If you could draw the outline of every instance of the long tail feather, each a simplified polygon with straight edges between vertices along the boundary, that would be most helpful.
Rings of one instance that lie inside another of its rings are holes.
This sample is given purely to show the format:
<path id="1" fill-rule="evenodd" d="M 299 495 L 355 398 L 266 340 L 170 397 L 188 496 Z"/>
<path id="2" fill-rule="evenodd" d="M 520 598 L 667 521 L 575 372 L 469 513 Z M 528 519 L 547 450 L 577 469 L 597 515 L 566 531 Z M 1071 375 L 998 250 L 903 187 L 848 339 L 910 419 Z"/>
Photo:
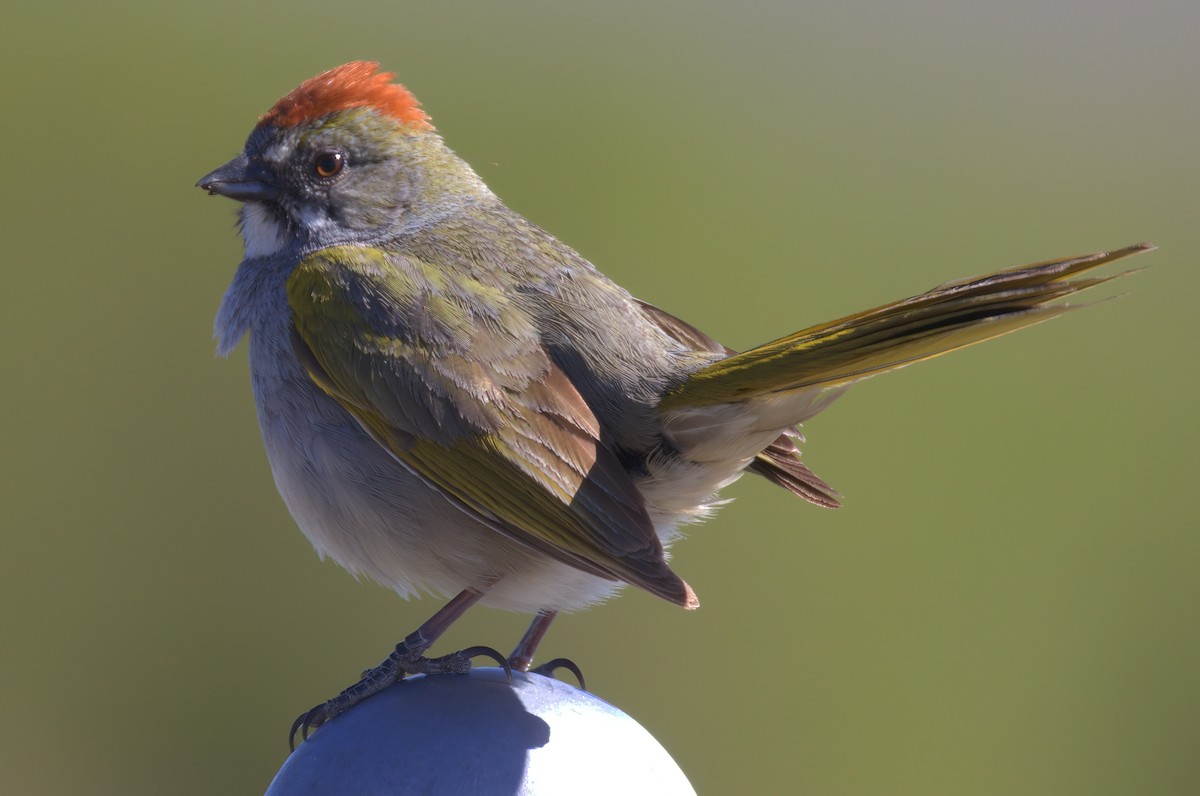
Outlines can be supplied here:
<path id="1" fill-rule="evenodd" d="M 991 339 L 1063 314 L 1074 307 L 1068 304 L 1047 304 L 1127 273 L 1098 277 L 1070 278 L 1113 261 L 1155 248 L 1152 244 L 1143 243 L 1116 250 L 1011 268 L 978 278 L 947 283 L 922 294 L 801 331 L 707 366 L 664 397 L 662 409 L 709 406 L 747 400 L 766 395 L 805 389 L 835 387 Z"/>

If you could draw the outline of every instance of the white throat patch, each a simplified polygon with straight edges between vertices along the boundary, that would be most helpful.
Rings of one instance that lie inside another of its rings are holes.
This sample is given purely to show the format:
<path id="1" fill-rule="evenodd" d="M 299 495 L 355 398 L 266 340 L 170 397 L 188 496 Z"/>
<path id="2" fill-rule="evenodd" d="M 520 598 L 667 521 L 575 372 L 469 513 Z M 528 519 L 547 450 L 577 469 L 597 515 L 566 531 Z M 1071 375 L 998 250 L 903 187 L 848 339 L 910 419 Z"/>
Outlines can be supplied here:
<path id="1" fill-rule="evenodd" d="M 270 210 L 263 203 L 251 201 L 244 205 L 242 215 L 242 233 L 244 242 L 245 256 L 249 258 L 265 257 L 274 254 L 283 248 L 286 242 L 284 225 L 276 219 Z"/>

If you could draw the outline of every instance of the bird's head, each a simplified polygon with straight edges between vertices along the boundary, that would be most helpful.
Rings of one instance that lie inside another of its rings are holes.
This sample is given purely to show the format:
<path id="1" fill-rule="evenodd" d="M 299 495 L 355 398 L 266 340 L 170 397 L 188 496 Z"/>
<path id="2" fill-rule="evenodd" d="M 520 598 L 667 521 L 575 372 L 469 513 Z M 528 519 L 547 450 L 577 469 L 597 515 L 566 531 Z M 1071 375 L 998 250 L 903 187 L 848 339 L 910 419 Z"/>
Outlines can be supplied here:
<path id="1" fill-rule="evenodd" d="M 247 256 L 268 256 L 291 244 L 312 247 L 381 239 L 416 229 L 490 193 L 469 167 L 446 148 L 414 96 L 371 62 L 352 62 L 313 77 L 282 98 L 259 120 L 240 155 L 203 178 L 196 184 L 212 193 L 245 202 L 240 215 Z"/>

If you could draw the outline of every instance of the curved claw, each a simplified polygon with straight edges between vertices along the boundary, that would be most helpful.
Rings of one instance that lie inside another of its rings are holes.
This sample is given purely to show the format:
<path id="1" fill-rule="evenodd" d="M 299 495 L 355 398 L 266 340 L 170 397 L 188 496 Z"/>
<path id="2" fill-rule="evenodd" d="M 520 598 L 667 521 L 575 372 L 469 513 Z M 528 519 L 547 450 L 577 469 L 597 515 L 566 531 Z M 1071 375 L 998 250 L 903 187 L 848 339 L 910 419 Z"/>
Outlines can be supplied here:
<path id="1" fill-rule="evenodd" d="M 305 724 L 309 712 L 306 712 L 295 719 L 291 726 L 288 737 L 289 751 L 295 751 L 296 746 L 295 741 L 296 734 L 301 725 Z M 307 740 L 305 738 L 301 740 Z"/>
<path id="2" fill-rule="evenodd" d="M 302 741 L 308 741 L 310 732 L 314 731 L 324 724 L 330 717 L 327 713 L 328 703 L 323 703 L 301 714 L 292 724 L 289 734 L 289 750 L 294 751 L 296 747 L 295 738 L 299 729 Z"/>
<path id="3" fill-rule="evenodd" d="M 475 646 L 437 658 L 430 659 L 410 653 L 403 644 L 397 646 L 397 651 L 378 667 L 364 672 L 362 680 L 346 689 L 333 699 L 319 705 L 302 714 L 293 722 L 289 734 L 289 748 L 294 751 L 296 747 L 295 741 L 298 731 L 302 741 L 307 741 L 311 733 L 333 718 L 374 694 L 393 684 L 409 674 L 462 674 L 471 670 L 471 659 L 480 656 L 491 658 L 503 669 L 509 682 L 512 682 L 512 670 L 508 660 L 495 649 L 484 646 Z"/>
<path id="4" fill-rule="evenodd" d="M 507 679 L 511 684 L 512 678 L 512 668 L 507 658 L 502 655 L 495 649 L 485 646 L 479 645 L 462 650 L 456 654 L 469 661 L 473 657 L 486 657 L 490 658 L 494 661 L 504 670 Z"/>
<path id="5" fill-rule="evenodd" d="M 553 677 L 553 673 L 559 669 L 565 669 L 571 672 L 576 678 L 579 684 L 580 690 L 587 691 L 584 677 L 578 665 L 569 659 L 559 657 L 546 662 L 531 670 L 534 673 L 549 677 Z"/>

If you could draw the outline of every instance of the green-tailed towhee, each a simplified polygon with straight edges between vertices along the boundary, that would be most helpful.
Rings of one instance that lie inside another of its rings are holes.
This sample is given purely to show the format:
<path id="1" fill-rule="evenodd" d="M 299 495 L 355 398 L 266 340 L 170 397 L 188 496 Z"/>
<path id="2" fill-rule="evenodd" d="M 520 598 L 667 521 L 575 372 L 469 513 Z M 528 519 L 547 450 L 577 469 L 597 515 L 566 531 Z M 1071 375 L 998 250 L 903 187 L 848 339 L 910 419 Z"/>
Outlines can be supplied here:
<path id="1" fill-rule="evenodd" d="M 668 566 L 664 551 L 683 525 L 711 515 L 719 490 L 748 470 L 820 506 L 837 507 L 837 494 L 799 460 L 797 424 L 817 413 L 854 381 L 1004 334 L 1064 313 L 1067 306 L 1046 304 L 1111 277 L 1070 277 L 1152 246 L 1144 245 L 1006 270 L 813 327 L 739 354 L 665 312 L 632 297 L 575 252 L 504 205 L 443 142 L 412 95 L 373 63 L 354 62 L 313 77 L 276 103 L 258 122 L 239 156 L 200 180 L 201 188 L 240 201 L 245 254 L 216 318 L 219 352 L 225 355 L 249 332 L 251 375 L 264 442 L 278 489 L 294 518 L 320 553 L 407 596 L 424 591 L 454 598 L 357 684 L 296 720 L 304 733 L 410 672 L 465 671 L 486 647 L 427 660 L 423 654 L 445 628 L 475 602 L 537 615 L 506 664 L 525 670 L 555 613 L 586 607 L 630 583 L 688 609 L 699 604 L 691 588 Z"/>

